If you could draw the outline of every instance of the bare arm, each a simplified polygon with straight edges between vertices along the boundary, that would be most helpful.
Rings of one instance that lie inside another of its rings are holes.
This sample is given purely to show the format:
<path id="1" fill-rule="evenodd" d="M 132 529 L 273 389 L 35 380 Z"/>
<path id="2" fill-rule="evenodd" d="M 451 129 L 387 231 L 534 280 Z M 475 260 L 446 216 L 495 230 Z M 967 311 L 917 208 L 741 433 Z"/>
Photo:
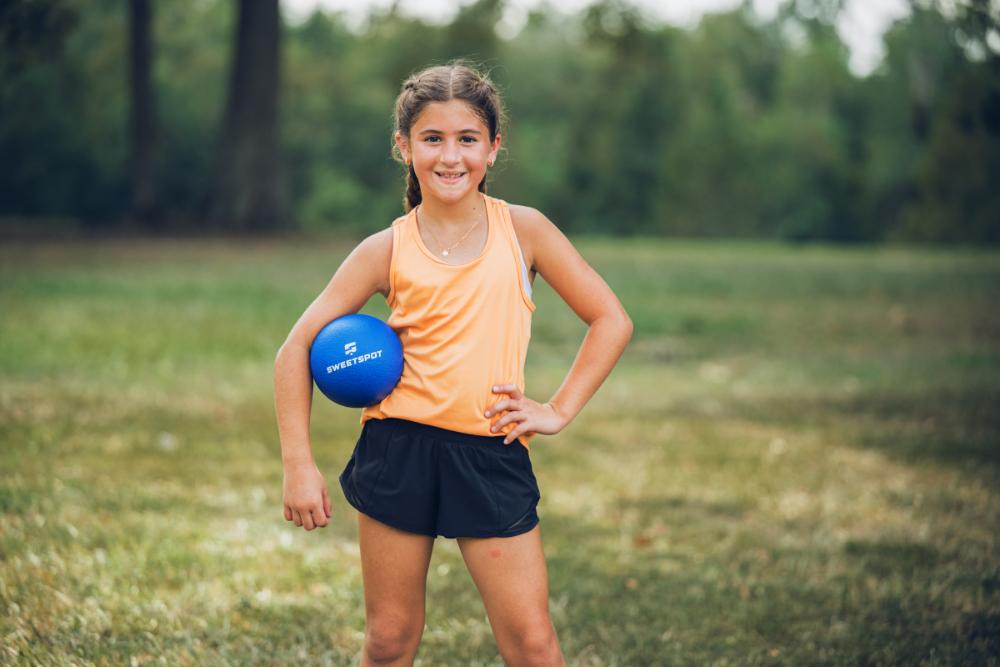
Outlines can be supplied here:
<path id="1" fill-rule="evenodd" d="M 325 517 L 317 516 L 316 505 L 321 501 L 329 516 L 329 501 L 323 484 L 321 499 L 319 495 L 309 432 L 312 392 L 312 380 L 309 367 L 309 351 L 316 334 L 330 321 L 346 314 L 357 312 L 375 292 L 388 294 L 388 276 L 393 232 L 390 228 L 370 236 L 360 243 L 342 263 L 328 284 L 302 314 L 277 352 L 274 368 L 275 405 L 283 462 L 286 474 L 285 495 L 285 517 L 310 530 L 312 524 L 325 526 Z M 307 516 L 311 512 L 315 520 L 311 522 Z"/>
<path id="2" fill-rule="evenodd" d="M 565 379 L 548 403 L 540 405 L 522 395 L 514 385 L 502 385 L 499 392 L 510 396 L 491 407 L 487 417 L 502 410 L 513 410 L 496 422 L 497 430 L 510 421 L 521 421 L 520 425 L 508 434 L 506 441 L 512 441 L 523 432 L 555 433 L 565 427 L 580 411 L 608 376 L 629 342 L 633 329 L 631 320 L 615 294 L 603 279 L 583 258 L 561 231 L 541 213 L 529 207 L 511 207 L 517 234 L 523 245 L 528 248 L 532 265 L 574 311 L 589 327 L 576 357 Z"/>

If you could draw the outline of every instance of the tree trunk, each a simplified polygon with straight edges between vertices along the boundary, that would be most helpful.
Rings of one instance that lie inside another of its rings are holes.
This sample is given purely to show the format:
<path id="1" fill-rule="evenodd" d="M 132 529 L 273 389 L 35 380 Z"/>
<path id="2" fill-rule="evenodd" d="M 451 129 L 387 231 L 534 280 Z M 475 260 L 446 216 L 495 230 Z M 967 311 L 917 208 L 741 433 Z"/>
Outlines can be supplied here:
<path id="1" fill-rule="evenodd" d="M 280 21 L 278 0 L 239 0 L 234 56 L 231 67 L 228 94 L 222 126 L 209 217 L 218 228 L 236 231 L 266 231 L 282 227 L 278 158 L 278 113 Z"/>
<path id="2" fill-rule="evenodd" d="M 157 123 L 151 71 L 152 67 L 152 29 L 151 0 L 129 0 L 129 75 L 130 97 L 130 162 L 131 196 L 129 218 L 132 223 L 151 228 L 161 218 L 157 198 L 156 183 Z"/>

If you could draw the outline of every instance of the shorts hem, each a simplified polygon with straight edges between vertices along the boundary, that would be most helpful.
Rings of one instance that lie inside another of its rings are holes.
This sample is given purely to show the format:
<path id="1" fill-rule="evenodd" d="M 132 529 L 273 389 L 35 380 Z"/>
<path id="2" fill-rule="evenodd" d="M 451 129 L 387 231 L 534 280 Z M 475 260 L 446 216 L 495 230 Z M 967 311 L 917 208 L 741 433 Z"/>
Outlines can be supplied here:
<path id="1" fill-rule="evenodd" d="M 437 533 L 427 532 L 426 530 L 418 529 L 408 525 L 404 525 L 396 519 L 391 520 L 380 513 L 375 513 L 361 508 L 349 497 L 345 493 L 345 497 L 350 505 L 359 512 L 382 523 L 403 531 L 431 537 L 437 537 Z"/>
<path id="2" fill-rule="evenodd" d="M 441 535 L 449 539 L 464 538 L 490 538 L 495 537 L 500 538 L 513 537 L 528 532 L 540 524 L 540 520 L 535 520 L 531 525 L 513 530 L 504 532 L 498 531 L 484 531 L 473 534 L 465 534 L 453 536 Z"/>
<path id="3" fill-rule="evenodd" d="M 391 519 L 381 513 L 373 512 L 361 508 L 345 493 L 345 499 L 357 511 L 369 517 L 399 530 L 435 538 L 440 536 L 446 539 L 469 538 L 489 538 L 496 537 L 500 538 L 513 537 L 530 531 L 540 524 L 540 519 L 537 519 L 529 525 L 508 531 L 476 531 L 453 535 L 442 533 L 429 532 L 423 529 L 418 529 L 395 519 Z"/>

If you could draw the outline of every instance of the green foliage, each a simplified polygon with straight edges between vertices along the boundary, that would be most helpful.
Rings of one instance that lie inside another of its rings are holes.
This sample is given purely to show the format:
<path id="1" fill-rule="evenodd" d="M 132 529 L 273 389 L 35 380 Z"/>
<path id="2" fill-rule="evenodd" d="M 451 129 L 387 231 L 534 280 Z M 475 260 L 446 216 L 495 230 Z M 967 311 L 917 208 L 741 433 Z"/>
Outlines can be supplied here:
<path id="1" fill-rule="evenodd" d="M 159 149 L 160 161 L 159 184 L 162 203 L 178 221 L 180 227 L 197 226 L 204 207 L 219 135 L 219 124 L 225 100 L 227 68 L 229 64 L 234 16 L 229 3 L 211 2 L 158 2 L 154 1 L 154 78 L 160 124 Z"/>
<path id="2" fill-rule="evenodd" d="M 1000 160 L 1000 57 L 990 48 L 996 10 L 979 0 L 941 11 L 931 2 L 918 3 L 885 34 L 886 58 L 874 72 L 860 79 L 848 70 L 846 48 L 834 27 L 844 7 L 841 0 L 787 0 L 773 19 L 763 20 L 746 3 L 731 11 L 707 15 L 689 30 L 654 24 L 626 0 L 603 0 L 574 15 L 562 15 L 546 4 L 534 10 L 518 34 L 502 38 L 495 31 L 506 4 L 501 0 L 482 0 L 463 6 L 448 25 L 432 24 L 406 16 L 396 6 L 374 12 L 359 30 L 349 29 L 342 14 L 317 12 L 299 24 L 284 26 L 282 77 L 282 178 L 290 213 L 300 229 L 334 228 L 362 233 L 380 229 L 402 212 L 403 170 L 391 158 L 392 106 L 402 78 L 422 67 L 464 57 L 491 73 L 511 112 L 500 161 L 491 174 L 490 193 L 539 208 L 567 231 L 685 236 L 765 237 L 798 240 L 867 241 L 890 240 L 995 243 L 1000 237 L 1000 201 L 991 182 Z M 0 172 L 0 215 L 79 217 L 99 226 L 112 223 L 126 212 L 127 192 L 124 12 L 120 2 L 17 0 L 0 9 L 0 160 L 17 167 Z M 156 95 L 160 126 L 158 186 L 172 225 L 199 227 L 215 154 L 231 47 L 234 7 L 228 0 L 154 2 Z"/>
<path id="3" fill-rule="evenodd" d="M 126 186 L 123 46 L 125 39 L 122 3 L 69 1 L 17 2 L 4 9 L 0 68 L 0 160 L 5 166 L 0 172 L 0 211 L 5 214 L 56 216 L 74 215 L 98 220 L 115 214 L 118 201 L 124 200 Z"/>

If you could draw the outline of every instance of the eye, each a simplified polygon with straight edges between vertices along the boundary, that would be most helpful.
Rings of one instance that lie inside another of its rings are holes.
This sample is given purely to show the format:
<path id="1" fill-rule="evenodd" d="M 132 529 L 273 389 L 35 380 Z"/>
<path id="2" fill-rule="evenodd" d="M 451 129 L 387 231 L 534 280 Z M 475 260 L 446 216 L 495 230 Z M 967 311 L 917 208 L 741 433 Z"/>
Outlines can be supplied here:
<path id="1" fill-rule="evenodd" d="M 462 137 L 463 140 L 469 139 L 468 143 L 474 143 L 478 140 L 477 139 L 476 137 L 469 135 L 467 135 Z"/>
<path id="2" fill-rule="evenodd" d="M 425 139 L 426 142 L 431 142 L 440 138 L 436 135 L 428 135 Z"/>

